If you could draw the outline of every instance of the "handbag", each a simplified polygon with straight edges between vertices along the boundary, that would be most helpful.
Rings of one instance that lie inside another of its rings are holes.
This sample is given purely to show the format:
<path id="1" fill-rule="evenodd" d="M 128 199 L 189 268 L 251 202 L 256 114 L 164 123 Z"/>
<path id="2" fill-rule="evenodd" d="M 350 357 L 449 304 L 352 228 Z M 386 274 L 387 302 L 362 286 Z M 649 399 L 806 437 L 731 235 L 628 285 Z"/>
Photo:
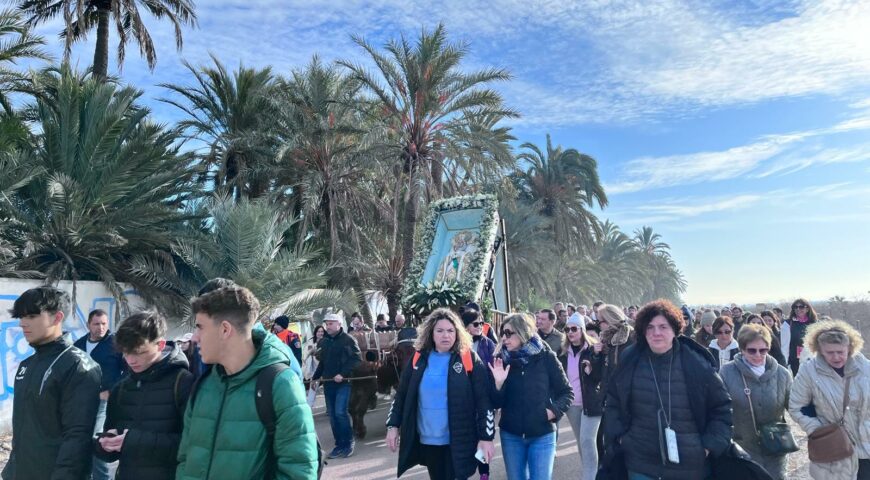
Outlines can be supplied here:
<path id="1" fill-rule="evenodd" d="M 850 377 L 846 378 L 842 415 L 840 420 L 836 423 L 823 426 L 816 429 L 813 433 L 808 436 L 808 451 L 810 460 L 815 463 L 830 463 L 850 457 L 854 454 L 854 450 L 852 442 L 844 426 L 845 422 L 845 414 L 850 398 L 849 393 Z"/>
<path id="2" fill-rule="evenodd" d="M 754 413 L 754 409 L 752 404 L 751 391 L 748 387 L 745 377 L 741 374 L 744 385 L 744 392 L 748 401 L 753 424 L 756 432 L 761 450 L 766 454 L 772 456 L 779 456 L 798 451 L 799 449 L 791 432 L 789 425 L 785 423 L 784 414 L 780 422 L 774 422 L 768 423 L 758 426 Z"/>

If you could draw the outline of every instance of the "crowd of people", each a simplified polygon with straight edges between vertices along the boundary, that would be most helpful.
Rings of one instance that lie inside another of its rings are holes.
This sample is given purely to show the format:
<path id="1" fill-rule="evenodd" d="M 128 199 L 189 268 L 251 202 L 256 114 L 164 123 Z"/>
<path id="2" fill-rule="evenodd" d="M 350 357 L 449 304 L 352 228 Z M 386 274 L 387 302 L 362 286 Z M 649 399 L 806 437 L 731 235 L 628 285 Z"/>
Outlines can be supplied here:
<path id="1" fill-rule="evenodd" d="M 807 433 L 811 477 L 828 480 L 870 479 L 870 364 L 861 352 L 864 339 L 851 324 L 817 315 L 809 301 L 797 299 L 787 314 L 775 308 L 754 313 L 735 305 L 722 308 L 680 308 L 665 300 L 623 307 L 597 302 L 590 307 L 561 303 L 534 313 L 510 313 L 493 327 L 476 304 L 431 312 L 415 329 L 398 313 L 392 322 L 380 315 L 374 323 L 375 332 L 397 331 L 397 342 L 413 342 L 414 354 L 404 367 L 387 418 L 386 447 L 397 453 L 397 477 L 421 464 L 432 479 L 488 479 L 498 437 L 508 480 L 550 479 L 553 474 L 560 421 L 566 416 L 577 445 L 577 476 L 582 479 L 786 479 L 787 455 L 798 450 L 786 413 Z M 351 315 L 347 329 L 341 312 L 328 313 L 307 339 L 292 331 L 287 316 L 273 319 L 271 333 L 263 328 L 258 300 L 249 290 L 226 279 L 213 279 L 191 300 L 195 331 L 170 341 L 166 319 L 149 309 L 122 320 L 113 334 L 107 313 L 96 309 L 87 316 L 88 333 L 75 342 L 62 329 L 71 304 L 67 293 L 47 285 L 25 291 L 10 310 L 35 353 L 20 364 L 15 376 L 12 452 L 1 476 L 4 480 L 75 479 L 319 479 L 324 458 L 347 458 L 355 452 L 348 408 L 352 371 L 363 359 L 351 331 L 370 331 L 360 314 Z M 334 447 L 324 453 L 315 432 L 310 396 L 322 384 Z"/>

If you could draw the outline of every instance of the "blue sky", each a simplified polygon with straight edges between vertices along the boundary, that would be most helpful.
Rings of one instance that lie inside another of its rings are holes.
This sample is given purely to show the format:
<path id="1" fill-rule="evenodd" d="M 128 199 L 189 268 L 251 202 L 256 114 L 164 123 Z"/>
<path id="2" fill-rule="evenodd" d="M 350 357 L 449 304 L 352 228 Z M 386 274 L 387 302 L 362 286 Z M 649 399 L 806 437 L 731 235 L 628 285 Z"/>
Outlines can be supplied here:
<path id="1" fill-rule="evenodd" d="M 805 297 L 824 300 L 834 295 L 866 297 L 870 288 L 870 106 L 870 1 L 625 1 L 543 2 L 514 0 L 419 2 L 392 0 L 377 2 L 269 0 L 198 0 L 199 30 L 185 29 L 183 53 L 175 52 L 171 28 L 150 19 L 149 28 L 158 45 L 158 68 L 150 73 L 131 45 L 120 77 L 146 90 L 146 99 L 160 121 L 172 122 L 178 113 L 153 99 L 166 95 L 158 83 L 188 81 L 181 59 L 197 64 L 208 63 L 210 51 L 230 67 L 272 65 L 279 74 L 304 65 L 316 52 L 324 60 L 361 58 L 349 35 L 358 33 L 377 45 L 402 33 L 412 38 L 421 30 L 443 21 L 452 39 L 470 43 L 466 68 L 504 67 L 514 74 L 512 82 L 499 86 L 509 105 L 523 113 L 512 125 L 519 140 L 543 144 L 547 132 L 562 146 L 576 148 L 597 158 L 611 205 L 599 214 L 630 232 L 646 224 L 662 234 L 689 283 L 685 299 L 692 303 L 752 303 Z M 92 43 L 77 45 L 71 58 L 84 68 L 92 62 Z M 60 27 L 58 22 L 40 28 L 59 57 L 62 43 L 54 36 Z"/>

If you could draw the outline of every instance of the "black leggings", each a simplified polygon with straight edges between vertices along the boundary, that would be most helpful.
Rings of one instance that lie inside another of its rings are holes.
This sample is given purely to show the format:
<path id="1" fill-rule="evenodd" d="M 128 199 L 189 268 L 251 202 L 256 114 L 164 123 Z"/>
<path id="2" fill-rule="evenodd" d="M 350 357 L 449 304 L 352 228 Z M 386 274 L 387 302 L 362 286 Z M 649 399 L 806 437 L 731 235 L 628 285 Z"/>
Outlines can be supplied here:
<path id="1" fill-rule="evenodd" d="M 859 459 L 859 466 L 857 475 L 856 480 L 870 480 L 870 459 Z"/>
<path id="2" fill-rule="evenodd" d="M 420 446 L 423 463 L 426 467 L 431 480 L 455 480 L 456 476 L 454 472 L 452 457 L 449 445 L 436 446 L 421 444 Z"/>

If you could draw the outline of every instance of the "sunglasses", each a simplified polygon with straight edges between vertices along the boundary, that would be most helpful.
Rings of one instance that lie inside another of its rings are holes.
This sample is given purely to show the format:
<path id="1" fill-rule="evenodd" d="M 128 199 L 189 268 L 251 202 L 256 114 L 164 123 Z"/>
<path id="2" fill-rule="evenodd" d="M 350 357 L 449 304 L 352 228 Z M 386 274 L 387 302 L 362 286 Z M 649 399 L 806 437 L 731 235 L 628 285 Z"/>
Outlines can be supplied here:
<path id="1" fill-rule="evenodd" d="M 471 325 L 478 328 L 484 325 L 484 322 L 480 321 L 476 321 L 478 322 L 472 322 Z"/>
<path id="2" fill-rule="evenodd" d="M 732 332 L 732 330 L 720 330 L 715 333 L 719 335 L 726 334 L 731 334 Z"/>
<path id="3" fill-rule="evenodd" d="M 805 309 L 808 307 L 805 305 L 797 305 L 796 304 L 795 309 Z"/>
<path id="4" fill-rule="evenodd" d="M 572 326 L 570 327 L 566 327 L 565 330 L 567 332 L 575 333 L 583 329 L 579 328 L 581 327 Z"/>
<path id="5" fill-rule="evenodd" d="M 749 354 L 754 355 L 758 354 L 765 355 L 771 350 L 768 348 L 762 348 L 758 349 L 754 348 L 746 348 L 745 351 Z"/>
<path id="6" fill-rule="evenodd" d="M 501 337 L 504 337 L 509 338 L 515 334 L 515 332 L 508 330 L 502 330 L 501 335 Z"/>

